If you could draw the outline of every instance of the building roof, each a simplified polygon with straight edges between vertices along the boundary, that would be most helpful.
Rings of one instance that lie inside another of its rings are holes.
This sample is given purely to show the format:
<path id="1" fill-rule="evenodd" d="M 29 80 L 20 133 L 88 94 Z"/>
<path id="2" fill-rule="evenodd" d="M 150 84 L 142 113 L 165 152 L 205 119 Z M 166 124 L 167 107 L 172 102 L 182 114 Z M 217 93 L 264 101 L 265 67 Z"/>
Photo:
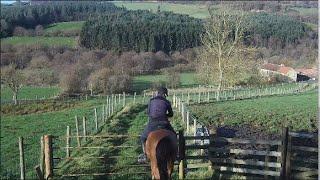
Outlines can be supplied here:
<path id="1" fill-rule="evenodd" d="M 280 66 L 280 68 L 278 70 L 279 73 L 283 74 L 287 74 L 291 71 L 295 71 L 293 68 L 284 66 Z"/>
<path id="2" fill-rule="evenodd" d="M 313 69 L 301 68 L 300 69 L 296 69 L 297 72 L 299 73 L 313 78 L 317 78 L 318 74 L 318 70 L 314 68 Z"/>

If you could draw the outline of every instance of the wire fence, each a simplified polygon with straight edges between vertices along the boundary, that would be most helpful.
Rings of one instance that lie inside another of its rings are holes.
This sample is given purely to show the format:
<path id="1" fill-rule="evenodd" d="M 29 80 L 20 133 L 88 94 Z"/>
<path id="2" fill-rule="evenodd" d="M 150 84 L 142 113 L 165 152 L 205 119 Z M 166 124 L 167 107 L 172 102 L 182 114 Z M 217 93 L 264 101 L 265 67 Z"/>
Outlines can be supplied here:
<path id="1" fill-rule="evenodd" d="M 219 99 L 216 91 L 198 92 L 194 91 L 185 93 L 170 93 L 169 99 L 171 99 L 173 103 L 173 107 L 180 113 L 182 122 L 183 122 L 186 135 L 201 136 L 205 136 L 209 135 L 209 131 L 190 111 L 187 106 L 188 105 L 194 103 L 207 103 L 225 100 L 235 100 L 247 98 L 254 98 L 266 96 L 293 94 L 301 93 L 316 88 L 317 84 L 301 83 L 295 83 L 290 85 L 284 84 L 279 86 L 269 87 L 262 89 L 257 88 L 239 89 L 234 89 L 222 91 L 219 95 Z M 73 149 L 77 149 L 90 138 L 99 138 L 94 135 L 99 132 L 106 122 L 124 107 L 129 104 L 136 103 L 147 103 L 149 98 L 154 96 L 156 92 L 145 92 L 139 95 L 122 93 L 108 96 L 84 97 L 84 99 L 93 98 L 100 98 L 104 100 L 103 104 L 94 108 L 93 108 L 91 113 L 86 117 L 74 116 L 74 124 L 64 128 L 66 129 L 65 141 L 54 141 L 56 147 L 63 147 L 55 154 L 61 159 L 57 159 L 54 161 L 62 161 L 61 157 L 66 157 L 68 153 L 72 153 Z M 24 144 L 22 153 L 17 147 L 13 151 L 15 152 L 5 152 L 9 150 L 2 149 L 4 156 L 2 154 L 2 162 L 5 162 L 5 166 L 2 165 L 1 170 L 1 179 L 15 179 L 20 178 L 24 169 L 25 179 L 34 179 L 38 177 L 33 167 L 39 164 L 41 158 L 40 139 L 30 136 L 32 137 L 24 137 L 23 143 Z M 204 140 L 196 140 L 195 142 L 205 145 L 207 142 Z M 24 163 L 22 166 L 20 157 L 21 153 L 24 155 Z M 69 142 L 69 146 L 66 146 L 69 137 L 75 139 L 75 140 Z"/>

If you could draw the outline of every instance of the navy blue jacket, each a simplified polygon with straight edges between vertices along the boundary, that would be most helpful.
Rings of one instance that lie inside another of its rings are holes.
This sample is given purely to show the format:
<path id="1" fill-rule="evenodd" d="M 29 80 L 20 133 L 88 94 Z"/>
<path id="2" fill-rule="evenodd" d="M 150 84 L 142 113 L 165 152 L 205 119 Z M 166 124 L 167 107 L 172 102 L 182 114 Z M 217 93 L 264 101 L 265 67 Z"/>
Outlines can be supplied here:
<path id="1" fill-rule="evenodd" d="M 150 100 L 148 107 L 147 113 L 151 122 L 160 121 L 168 121 L 168 117 L 172 117 L 173 115 L 173 113 L 172 108 L 170 103 L 167 99 L 159 95 L 151 99 Z"/>

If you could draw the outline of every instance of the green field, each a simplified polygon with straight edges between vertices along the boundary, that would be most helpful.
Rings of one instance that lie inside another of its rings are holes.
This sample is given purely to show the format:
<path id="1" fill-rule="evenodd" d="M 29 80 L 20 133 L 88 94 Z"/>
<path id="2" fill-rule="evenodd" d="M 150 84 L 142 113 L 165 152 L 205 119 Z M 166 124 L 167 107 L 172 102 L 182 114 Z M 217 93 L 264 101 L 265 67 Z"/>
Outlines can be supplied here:
<path id="1" fill-rule="evenodd" d="M 61 89 L 58 87 L 38 87 L 24 86 L 21 90 L 18 95 L 18 99 L 36 99 L 37 96 L 39 99 L 44 97 L 47 98 L 53 97 L 61 92 Z M 1 87 L 1 101 L 10 101 L 12 100 L 13 94 L 11 90 L 9 88 L 5 87 Z"/>
<path id="2" fill-rule="evenodd" d="M 159 74 L 161 75 L 143 75 L 134 77 L 133 84 L 133 91 L 140 92 L 146 89 L 154 87 L 152 86 L 158 84 L 166 85 L 168 81 L 167 76 L 165 75 Z M 196 74 L 194 73 L 181 73 L 180 76 L 180 82 L 179 87 L 194 87 L 200 84 L 196 82 Z"/>
<path id="3" fill-rule="evenodd" d="M 210 104 L 194 105 L 190 107 L 193 115 L 206 125 L 213 127 L 224 125 L 235 125 L 248 124 L 254 127 L 260 127 L 271 133 L 277 132 L 278 134 L 281 130 L 281 127 L 286 126 L 290 127 L 294 131 L 306 130 L 312 132 L 317 130 L 317 91 L 313 90 L 299 95 L 273 96 L 254 99 L 219 102 Z"/>
<path id="4" fill-rule="evenodd" d="M 44 37 L 40 36 L 30 37 L 24 36 L 20 37 L 15 36 L 11 37 L 1 39 L 1 44 L 21 45 L 27 45 L 25 46 L 32 45 L 46 45 L 50 47 L 63 46 L 72 47 L 70 48 L 75 48 L 77 45 L 76 39 L 73 37 Z"/>
<path id="5" fill-rule="evenodd" d="M 81 30 L 82 27 L 85 21 L 72 21 L 70 22 L 63 22 L 51 24 L 45 27 L 44 31 L 46 32 L 63 31 L 77 30 Z"/>
<path id="6" fill-rule="evenodd" d="M 75 118 L 76 114 L 80 118 L 86 116 L 88 120 L 87 127 L 87 132 L 92 133 L 94 129 L 94 108 L 99 106 L 98 113 L 98 117 L 101 118 L 102 107 L 102 103 L 105 103 L 105 99 L 94 99 L 96 100 L 80 101 L 65 101 L 61 103 L 30 104 L 25 106 L 21 106 L 15 107 L 21 112 L 21 108 L 25 108 L 25 115 L 13 115 L 13 113 L 1 114 L 1 169 L 0 178 L 10 177 L 15 179 L 19 171 L 19 152 L 17 147 L 18 143 L 18 137 L 25 137 L 25 153 L 27 173 L 27 179 L 31 179 L 35 178 L 35 174 L 33 168 L 35 165 L 39 163 L 39 147 L 40 137 L 45 134 L 65 135 L 67 125 L 71 126 L 71 130 L 74 131 L 75 125 Z M 41 108 L 44 106 L 49 108 L 49 112 L 41 112 L 33 113 L 32 109 Z M 11 105 L 2 105 L 2 109 L 6 109 L 6 106 L 13 106 Z"/>
<path id="7" fill-rule="evenodd" d="M 290 8 L 297 11 L 302 15 L 304 16 L 317 15 L 318 13 L 318 8 L 310 8 L 296 7 L 292 7 L 294 8 Z"/>
<path id="8" fill-rule="evenodd" d="M 160 7 L 160 11 L 170 11 L 174 13 L 181 14 L 186 14 L 196 18 L 205 18 L 209 17 L 209 13 L 207 9 L 206 5 L 198 3 L 196 4 L 178 4 L 180 3 L 174 4 L 176 3 L 159 2 L 155 3 L 156 2 L 113 2 L 116 6 L 121 7 L 123 6 L 129 10 L 149 10 L 153 12 L 157 12 L 158 8 L 158 6 Z"/>

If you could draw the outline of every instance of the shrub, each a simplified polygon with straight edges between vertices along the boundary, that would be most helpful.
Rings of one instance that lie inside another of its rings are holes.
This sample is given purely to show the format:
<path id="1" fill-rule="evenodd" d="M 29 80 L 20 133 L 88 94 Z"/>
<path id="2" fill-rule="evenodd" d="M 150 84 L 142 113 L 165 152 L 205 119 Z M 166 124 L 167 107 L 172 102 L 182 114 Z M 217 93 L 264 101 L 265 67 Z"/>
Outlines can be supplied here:
<path id="1" fill-rule="evenodd" d="M 80 93 L 81 91 L 81 80 L 79 76 L 76 74 L 78 74 L 76 70 L 74 69 L 64 74 L 62 74 L 60 81 L 60 86 L 64 91 L 66 93 L 71 94 L 76 93 Z"/>
<path id="2" fill-rule="evenodd" d="M 116 71 L 114 71 L 108 68 L 103 68 L 92 73 L 89 78 L 89 83 L 91 87 L 92 84 L 93 91 L 99 93 L 107 94 L 118 93 L 127 92 L 131 90 L 132 86 L 132 77 L 129 75 L 125 73 L 120 73 Z"/>
<path id="3" fill-rule="evenodd" d="M 171 88 L 177 88 L 180 84 L 180 73 L 176 71 L 174 70 L 176 69 L 170 68 L 172 69 L 168 69 L 166 73 L 167 78 L 168 82 L 168 87 Z"/>
<path id="4" fill-rule="evenodd" d="M 29 68 L 34 69 L 40 69 L 49 67 L 49 58 L 46 56 L 42 55 L 42 56 L 33 57 L 30 62 L 29 67 Z"/>
<path id="5" fill-rule="evenodd" d="M 58 79 L 52 69 L 46 68 L 42 68 L 40 69 L 28 69 L 24 71 L 25 77 L 26 75 L 27 84 L 30 85 L 40 86 L 53 85 L 57 83 Z"/>

